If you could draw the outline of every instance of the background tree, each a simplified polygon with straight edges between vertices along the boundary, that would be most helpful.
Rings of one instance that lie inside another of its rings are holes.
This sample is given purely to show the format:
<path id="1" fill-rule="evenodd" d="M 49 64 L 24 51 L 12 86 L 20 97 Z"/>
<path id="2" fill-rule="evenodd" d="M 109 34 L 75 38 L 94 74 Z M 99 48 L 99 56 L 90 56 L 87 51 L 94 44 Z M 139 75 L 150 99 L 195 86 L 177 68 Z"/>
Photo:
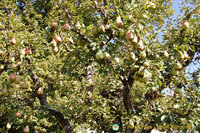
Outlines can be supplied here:
<path id="1" fill-rule="evenodd" d="M 171 0 L 123 0 L 70 0 L 66 1 L 62 0 L 48 0 L 44 1 L 38 0 L 1 0 L 0 5 L 0 79 L 1 77 L 0 85 L 2 89 L 0 99 L 0 130 L 11 132 L 75 132 L 89 128 L 98 132 L 112 132 L 112 124 L 117 123 L 120 127 L 119 131 L 128 133 L 139 132 L 149 132 L 155 128 L 159 130 L 181 130 L 185 131 L 192 128 L 198 130 L 200 122 L 199 119 L 200 110 L 199 91 L 199 69 L 190 74 L 190 79 L 186 73 L 186 68 L 192 63 L 199 63 L 199 47 L 200 35 L 199 31 L 200 23 L 199 24 L 200 16 L 199 2 L 186 0 L 181 3 L 182 7 L 181 10 L 183 15 L 172 21 L 171 17 L 174 12 L 172 7 L 173 3 Z M 171 91 L 166 95 L 166 89 Z"/>

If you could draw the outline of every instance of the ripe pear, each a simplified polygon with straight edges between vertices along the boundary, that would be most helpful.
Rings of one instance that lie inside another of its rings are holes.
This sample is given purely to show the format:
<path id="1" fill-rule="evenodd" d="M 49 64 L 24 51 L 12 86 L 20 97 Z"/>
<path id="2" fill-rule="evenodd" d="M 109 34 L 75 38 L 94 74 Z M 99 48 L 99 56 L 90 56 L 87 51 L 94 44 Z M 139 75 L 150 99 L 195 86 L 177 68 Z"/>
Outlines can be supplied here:
<path id="1" fill-rule="evenodd" d="M 165 50 L 164 53 L 164 58 L 168 58 L 169 56 L 168 52 Z"/>
<path id="2" fill-rule="evenodd" d="M 134 37 L 131 41 L 131 45 L 133 45 L 137 44 L 138 40 L 136 35 L 134 35 Z"/>
<path id="3" fill-rule="evenodd" d="M 59 80 L 58 83 L 61 87 L 63 85 L 63 81 L 61 80 Z"/>
<path id="4" fill-rule="evenodd" d="M 149 82 L 149 80 L 152 76 L 152 74 L 146 69 L 145 68 L 143 79 L 142 77 L 142 82 L 146 83 L 148 80 Z"/>
<path id="5" fill-rule="evenodd" d="M 139 57 L 142 59 L 145 59 L 146 57 L 146 53 L 147 52 L 143 51 L 139 53 Z"/>
<path id="6" fill-rule="evenodd" d="M 135 55 L 132 51 L 132 53 L 130 53 L 130 60 L 135 61 L 136 59 Z"/>
<path id="7" fill-rule="evenodd" d="M 56 53 L 58 52 L 58 47 L 53 47 L 52 50 L 55 54 Z"/>
<path id="8" fill-rule="evenodd" d="M 63 25 L 62 28 L 63 31 L 67 31 L 71 29 L 71 28 L 67 23 Z"/>
<path id="9" fill-rule="evenodd" d="M 116 25 L 118 28 L 122 28 L 123 27 L 123 23 L 120 16 L 118 16 L 116 20 Z"/>
<path id="10" fill-rule="evenodd" d="M 148 3 L 148 7 L 151 8 L 155 9 L 156 7 L 155 3 L 154 3 L 150 1 Z"/>
<path id="11" fill-rule="evenodd" d="M 11 129 L 11 124 L 8 122 L 6 125 L 6 127 L 8 130 Z"/>
<path id="12" fill-rule="evenodd" d="M 185 60 L 189 59 L 189 56 L 186 51 L 183 52 L 184 58 Z"/>
<path id="13" fill-rule="evenodd" d="M 75 26 L 77 30 L 78 28 L 78 31 L 81 27 L 80 23 L 78 21 Z"/>
<path id="14" fill-rule="evenodd" d="M 125 36 L 127 40 L 131 42 L 134 38 L 132 31 L 128 30 L 130 31 L 127 31 L 126 36 Z"/>
<path id="15" fill-rule="evenodd" d="M 32 54 L 32 51 L 30 49 L 26 48 L 25 50 L 25 54 L 28 55 Z"/>
<path id="16" fill-rule="evenodd" d="M 56 43 L 60 43 L 62 41 L 60 36 L 56 34 L 54 35 L 54 39 Z"/>
<path id="17" fill-rule="evenodd" d="M 28 124 L 24 129 L 23 132 L 25 133 L 29 133 L 30 132 Z"/>
<path id="18" fill-rule="evenodd" d="M 50 44 L 52 47 L 56 47 L 57 45 L 57 44 L 55 40 L 56 39 L 53 39 Z"/>
<path id="19" fill-rule="evenodd" d="M 98 26 L 98 29 L 97 29 L 99 33 L 104 33 L 105 32 L 105 28 L 104 25 L 102 25 Z"/>
<path id="20" fill-rule="evenodd" d="M 1 91 L 0 95 L 6 95 L 7 94 L 7 90 L 5 86 Z"/>
<path id="21" fill-rule="evenodd" d="M 70 44 L 74 44 L 72 43 L 74 42 L 72 38 L 69 38 L 68 40 Z"/>
<path id="22" fill-rule="evenodd" d="M 182 68 L 182 64 L 179 62 L 178 61 L 175 65 L 175 67 L 177 70 L 181 70 Z"/>
<path id="23" fill-rule="evenodd" d="M 24 56 L 26 54 L 25 49 L 21 49 L 19 52 L 19 54 Z"/>
<path id="24" fill-rule="evenodd" d="M 11 75 L 8 80 L 8 82 L 13 83 L 19 83 L 20 82 L 20 78 L 14 73 L 12 74 Z"/>
<path id="25" fill-rule="evenodd" d="M 16 45 L 16 39 L 14 38 L 12 38 L 10 42 L 11 45 Z"/>
<path id="26" fill-rule="evenodd" d="M 19 118 L 21 117 L 23 113 L 19 110 L 16 112 L 16 117 Z"/>
<path id="27" fill-rule="evenodd" d="M 189 22 L 186 20 L 184 20 L 182 24 L 182 28 L 185 29 L 189 28 Z"/>
<path id="28" fill-rule="evenodd" d="M 144 67 L 147 68 L 151 65 L 150 64 L 149 61 L 145 61 L 143 64 Z"/>
<path id="29" fill-rule="evenodd" d="M 52 22 L 51 27 L 54 31 L 55 30 L 59 27 L 58 26 L 57 22 Z"/>
<path id="30" fill-rule="evenodd" d="M 42 95 L 43 94 L 43 90 L 42 87 L 39 87 L 38 91 L 37 89 L 37 93 L 38 95 Z"/>
<path id="31" fill-rule="evenodd" d="M 137 50 L 139 50 L 140 51 L 144 49 L 144 45 L 142 40 L 140 38 L 140 40 L 136 45 Z"/>

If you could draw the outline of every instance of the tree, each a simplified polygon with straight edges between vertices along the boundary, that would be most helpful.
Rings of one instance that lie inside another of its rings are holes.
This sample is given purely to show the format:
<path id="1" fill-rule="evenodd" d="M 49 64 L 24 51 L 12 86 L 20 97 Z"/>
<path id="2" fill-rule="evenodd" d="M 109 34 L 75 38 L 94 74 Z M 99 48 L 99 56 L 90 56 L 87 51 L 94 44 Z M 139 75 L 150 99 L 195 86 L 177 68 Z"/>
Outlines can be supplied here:
<path id="1" fill-rule="evenodd" d="M 199 63 L 200 41 L 199 25 L 200 15 L 199 2 L 185 0 L 182 4 L 182 15 L 173 22 L 172 17 L 174 12 L 172 0 L 123 0 L 70 0 L 66 1 L 62 0 L 48 0 L 44 1 L 38 0 L 2 0 L 0 3 L 0 44 L 0 85 L 2 89 L 0 99 L 0 127 L 1 131 L 16 132 L 63 132 L 70 133 L 89 128 L 98 132 L 113 132 L 112 127 L 113 124 L 118 124 L 120 128 L 119 131 L 128 133 L 139 132 L 144 132 L 148 133 L 154 129 L 171 131 L 172 130 L 186 131 L 188 129 L 200 130 L 200 125 L 199 116 L 200 112 L 199 85 L 199 69 L 187 75 L 185 69 L 193 62 Z M 167 88 L 170 92 L 166 94 Z M 159 37 L 163 34 L 161 40 Z"/>

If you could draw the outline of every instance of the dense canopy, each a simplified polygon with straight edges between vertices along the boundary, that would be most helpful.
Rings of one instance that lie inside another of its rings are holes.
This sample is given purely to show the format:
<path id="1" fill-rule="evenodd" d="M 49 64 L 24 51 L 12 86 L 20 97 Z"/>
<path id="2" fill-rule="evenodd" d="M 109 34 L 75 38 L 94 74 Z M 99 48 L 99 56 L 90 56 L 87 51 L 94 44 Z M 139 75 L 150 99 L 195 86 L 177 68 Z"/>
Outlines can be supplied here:
<path id="1" fill-rule="evenodd" d="M 185 132 L 190 129 L 200 131 L 200 69 L 198 68 L 192 71 L 186 71 L 187 67 L 199 66 L 200 62 L 200 3 L 195 0 L 183 0 L 179 3 L 180 15 L 175 18 L 171 18 L 175 12 L 172 0 L 0 0 L 0 90 L 0 132 L 64 132 L 68 133 L 75 132 L 85 132 L 89 129 L 95 132 L 113 132 L 113 124 L 119 124 L 119 132 L 131 133 L 136 132 L 148 133 L 155 129 L 162 131 L 166 130 L 169 131 L 176 130 Z"/>

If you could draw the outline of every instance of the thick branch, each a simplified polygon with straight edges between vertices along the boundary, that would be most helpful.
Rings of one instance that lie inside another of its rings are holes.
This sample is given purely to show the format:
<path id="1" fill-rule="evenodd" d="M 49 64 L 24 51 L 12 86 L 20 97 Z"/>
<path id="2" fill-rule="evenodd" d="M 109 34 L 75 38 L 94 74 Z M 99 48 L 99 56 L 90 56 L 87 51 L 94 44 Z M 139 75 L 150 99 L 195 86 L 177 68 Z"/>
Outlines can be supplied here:
<path id="1" fill-rule="evenodd" d="M 65 129 L 65 131 L 66 133 L 70 133 L 74 132 L 71 130 L 73 130 L 71 124 L 70 124 L 68 119 L 65 119 L 63 114 L 59 111 L 54 110 L 49 108 L 49 106 L 46 100 L 46 99 L 45 95 L 37 95 L 38 98 L 40 102 L 40 104 L 45 106 L 49 110 L 50 114 L 54 116 L 61 124 Z M 29 77 L 30 76 L 34 83 L 35 93 L 39 87 L 41 87 L 40 81 L 38 77 L 34 74 L 33 73 L 30 68 L 28 72 L 29 73 Z"/>

